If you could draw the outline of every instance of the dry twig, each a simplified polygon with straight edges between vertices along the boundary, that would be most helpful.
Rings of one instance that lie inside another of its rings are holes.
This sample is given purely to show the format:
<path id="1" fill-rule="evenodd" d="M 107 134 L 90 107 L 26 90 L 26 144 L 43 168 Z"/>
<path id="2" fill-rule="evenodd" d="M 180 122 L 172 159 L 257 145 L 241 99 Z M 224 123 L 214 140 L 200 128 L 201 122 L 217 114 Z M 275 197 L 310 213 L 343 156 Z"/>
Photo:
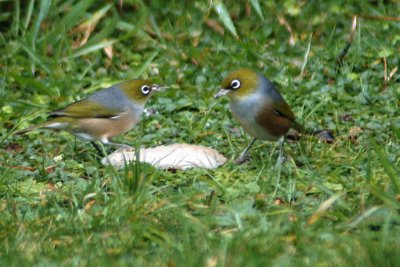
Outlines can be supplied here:
<path id="1" fill-rule="evenodd" d="M 296 45 L 295 44 L 295 39 L 294 34 L 291 27 L 284 17 L 279 15 L 277 17 L 279 21 L 280 24 L 285 26 L 286 30 L 290 33 L 289 44 L 292 46 Z"/>
<path id="2" fill-rule="evenodd" d="M 365 19 L 378 20 L 391 21 L 400 22 L 400 17 L 393 17 L 383 16 L 379 16 L 364 14 L 360 14 L 355 16 L 358 17 Z"/>
<path id="3" fill-rule="evenodd" d="M 398 66 L 394 67 L 390 72 L 388 76 L 387 71 L 387 61 L 386 57 L 383 57 L 383 62 L 384 72 L 383 77 L 384 75 L 384 79 L 382 87 L 382 91 L 386 91 L 388 85 L 391 80 L 397 71 L 398 70 Z"/>
<path id="4" fill-rule="evenodd" d="M 352 44 L 354 39 L 356 27 L 357 27 L 357 16 L 354 16 L 353 18 L 351 30 L 346 45 L 343 49 L 339 56 L 337 58 L 337 62 L 340 66 L 341 65 L 343 64 L 343 60 Z"/>
<path id="5" fill-rule="evenodd" d="M 388 81 L 387 72 L 387 61 L 386 57 L 383 57 L 384 74 L 384 79 L 382 89 L 384 91 L 386 90 Z"/>

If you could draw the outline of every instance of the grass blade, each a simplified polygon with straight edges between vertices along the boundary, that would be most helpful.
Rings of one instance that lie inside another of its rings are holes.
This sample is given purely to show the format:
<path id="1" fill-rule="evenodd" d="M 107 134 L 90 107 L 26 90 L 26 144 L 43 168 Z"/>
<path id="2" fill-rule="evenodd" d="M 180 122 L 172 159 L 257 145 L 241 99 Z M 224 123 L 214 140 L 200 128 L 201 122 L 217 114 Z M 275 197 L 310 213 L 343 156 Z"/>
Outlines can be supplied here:
<path id="1" fill-rule="evenodd" d="M 40 66 L 48 73 L 50 73 L 50 70 L 46 64 L 44 64 L 43 60 L 39 57 L 35 51 L 35 50 L 30 47 L 27 46 L 24 41 L 20 41 L 19 43 L 21 46 L 31 58 L 34 63 L 36 63 Z"/>
<path id="2" fill-rule="evenodd" d="M 326 213 L 326 211 L 330 208 L 339 200 L 342 195 L 340 194 L 336 194 L 334 195 L 333 195 L 322 203 L 321 204 L 316 212 L 312 214 L 307 223 L 309 225 L 311 225 L 318 221 L 321 216 Z"/>
<path id="3" fill-rule="evenodd" d="M 76 51 L 71 57 L 73 58 L 85 55 L 90 53 L 96 51 L 100 50 L 110 45 L 114 44 L 117 40 L 113 39 L 115 40 L 104 41 L 93 45 L 88 46 L 84 46 L 84 47 Z"/>
<path id="4" fill-rule="evenodd" d="M 149 66 L 155 57 L 158 55 L 159 51 L 155 51 L 140 67 L 139 69 L 134 71 L 127 75 L 131 78 L 135 79 L 140 77 Z"/>
<path id="5" fill-rule="evenodd" d="M 213 7 L 216 13 L 218 14 L 219 18 L 224 25 L 231 33 L 234 37 L 238 38 L 238 35 L 236 31 L 235 27 L 227 10 L 224 4 L 220 1 L 217 1 L 213 3 Z"/>
<path id="6" fill-rule="evenodd" d="M 20 23 L 20 1 L 18 0 L 16 0 L 14 4 L 15 6 L 14 10 L 12 26 L 11 27 L 11 31 L 14 36 L 17 36 L 18 34 Z"/>
<path id="7" fill-rule="evenodd" d="M 29 26 L 33 11 L 34 5 L 34 0 L 30 0 L 28 6 L 27 10 L 26 8 L 26 13 L 24 23 L 24 29 L 27 29 L 28 25 Z"/>
<path id="8" fill-rule="evenodd" d="M 12 76 L 21 86 L 22 87 L 30 86 L 34 88 L 35 88 L 36 93 L 53 96 L 60 96 L 60 91 L 59 93 L 58 89 L 46 86 L 42 83 L 37 80 L 37 79 L 16 75 L 12 75 Z"/>
<path id="9" fill-rule="evenodd" d="M 73 7 L 63 19 L 62 18 L 61 24 L 63 24 L 66 32 L 70 30 L 72 28 L 77 24 L 78 24 L 91 4 L 92 4 L 93 0 L 87 0 L 85 1 L 81 1 L 77 4 L 73 6 Z"/>
<path id="10" fill-rule="evenodd" d="M 382 208 L 379 206 L 374 206 L 365 211 L 351 222 L 349 225 L 349 229 L 351 229 L 356 228 L 359 224 L 373 215 Z"/>
<path id="11" fill-rule="evenodd" d="M 264 17 L 260 4 L 258 0 L 250 0 L 250 2 L 253 7 L 258 15 L 261 19 L 263 21 L 265 20 Z"/>
<path id="12" fill-rule="evenodd" d="M 372 144 L 376 153 L 380 160 L 381 164 L 382 164 L 387 175 L 388 175 L 392 182 L 395 188 L 397 194 L 400 194 L 400 174 L 398 170 L 396 170 L 394 166 L 389 161 L 387 156 L 380 146 L 377 145 L 375 141 L 372 141 Z"/>
<path id="13" fill-rule="evenodd" d="M 382 188 L 381 188 L 377 186 L 371 186 L 370 190 L 371 194 L 378 198 L 385 203 L 386 206 L 392 209 L 396 210 L 400 207 L 399 202 L 396 201 L 394 197 L 386 192 L 383 191 Z"/>
<path id="14" fill-rule="evenodd" d="M 392 124 L 392 127 L 391 127 L 394 134 L 394 135 L 399 142 L 400 140 L 400 128 L 397 128 L 395 124 Z"/>
<path id="15" fill-rule="evenodd" d="M 107 4 L 102 8 L 97 11 L 88 19 L 79 25 L 78 27 L 82 28 L 86 28 L 91 26 L 92 25 L 96 25 L 105 15 L 110 9 L 112 6 L 112 4 Z"/>
<path id="16" fill-rule="evenodd" d="M 33 39 L 33 43 L 37 42 L 36 41 L 37 35 L 39 31 L 39 29 L 43 21 L 47 15 L 50 9 L 52 2 L 51 0 L 44 0 L 40 2 L 40 7 L 38 15 L 34 24 L 34 30 Z"/>
<path id="17" fill-rule="evenodd" d="M 157 36 L 157 38 L 161 39 L 160 40 L 164 39 L 162 37 L 161 31 L 153 15 L 150 14 L 149 18 L 151 25 L 155 32 Z"/>
<path id="18" fill-rule="evenodd" d="M 107 24 L 103 27 L 102 28 L 100 32 L 98 32 L 91 37 L 85 45 L 88 46 L 101 42 L 103 40 L 108 38 L 116 29 L 118 21 L 118 16 L 113 16 L 113 18 L 109 19 Z"/>

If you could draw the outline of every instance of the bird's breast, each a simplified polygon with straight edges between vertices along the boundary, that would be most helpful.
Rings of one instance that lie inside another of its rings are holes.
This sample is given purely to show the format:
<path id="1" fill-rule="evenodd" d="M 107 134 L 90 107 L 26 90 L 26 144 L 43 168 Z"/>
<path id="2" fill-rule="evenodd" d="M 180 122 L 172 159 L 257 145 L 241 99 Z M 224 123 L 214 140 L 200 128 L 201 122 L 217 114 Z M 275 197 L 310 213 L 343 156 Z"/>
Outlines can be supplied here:
<path id="1" fill-rule="evenodd" d="M 263 125 L 258 122 L 256 118 L 263 106 L 267 104 L 266 100 L 261 96 L 257 94 L 252 95 L 243 99 L 235 101 L 231 101 L 230 107 L 232 113 L 235 118 L 248 133 L 252 136 L 258 139 L 265 140 L 276 140 L 280 137 L 275 136 Z"/>

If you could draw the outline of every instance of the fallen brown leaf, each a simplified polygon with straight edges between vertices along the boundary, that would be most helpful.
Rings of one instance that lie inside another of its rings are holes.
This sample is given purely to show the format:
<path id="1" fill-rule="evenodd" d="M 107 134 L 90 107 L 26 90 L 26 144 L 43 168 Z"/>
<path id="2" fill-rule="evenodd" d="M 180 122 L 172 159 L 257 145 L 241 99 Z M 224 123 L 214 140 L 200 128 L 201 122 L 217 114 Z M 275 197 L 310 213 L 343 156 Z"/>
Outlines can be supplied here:
<path id="1" fill-rule="evenodd" d="M 113 49 L 112 45 L 111 45 L 104 47 L 104 51 L 106 55 L 108 58 L 108 59 L 112 60 L 113 56 Z"/>
<path id="2" fill-rule="evenodd" d="M 359 136 L 363 131 L 362 128 L 355 126 L 353 127 L 351 127 L 349 131 L 349 135 L 348 136 L 350 140 L 352 143 L 356 143 Z"/>
<path id="3" fill-rule="evenodd" d="M 320 140 L 325 142 L 329 144 L 333 144 L 335 141 L 335 137 L 333 133 L 333 130 L 329 129 L 321 129 L 323 130 L 319 130 L 314 133 L 314 136 L 318 137 Z"/>
<path id="4" fill-rule="evenodd" d="M 35 171 L 35 168 L 27 166 L 20 166 L 10 165 L 12 166 L 8 166 L 8 168 L 21 170 L 28 171 Z"/>
<path id="5" fill-rule="evenodd" d="M 294 35 L 294 33 L 291 27 L 287 21 L 283 16 L 278 15 L 277 17 L 280 24 L 285 26 L 286 30 L 290 33 L 290 37 L 288 41 L 288 43 L 292 46 L 294 46 L 296 41 L 296 39 Z"/>
<path id="6" fill-rule="evenodd" d="M 206 25 L 216 32 L 221 35 L 224 35 L 224 29 L 216 20 L 212 19 L 205 19 L 205 21 Z"/>
<path id="7" fill-rule="evenodd" d="M 214 169 L 222 165 L 226 162 L 226 158 L 217 151 L 211 148 L 199 145 L 181 144 L 171 144 L 173 145 L 160 146 L 152 148 L 141 148 L 139 152 L 140 154 L 139 161 L 147 163 L 161 169 L 175 169 L 184 170 L 196 167 L 210 169 Z M 136 156 L 136 152 L 132 150 L 128 150 L 118 149 L 110 155 L 102 159 L 102 165 L 112 165 L 119 168 L 123 168 L 127 162 L 135 160 Z"/>
<path id="8" fill-rule="evenodd" d="M 12 143 L 8 145 L 5 150 L 7 150 L 5 151 L 9 153 L 12 152 L 19 153 L 22 149 L 22 147 L 21 146 L 17 144 Z"/>
<path id="9" fill-rule="evenodd" d="M 340 119 L 343 121 L 347 121 L 354 122 L 354 120 L 351 115 L 352 114 L 347 113 L 343 113 L 345 114 L 340 115 Z"/>
<path id="10" fill-rule="evenodd" d="M 46 173 L 50 173 L 54 172 L 56 165 L 51 165 L 47 167 L 46 166 L 45 171 Z"/>
<path id="11" fill-rule="evenodd" d="M 274 204 L 278 206 L 280 206 L 284 204 L 284 202 L 283 198 L 277 198 L 274 200 Z"/>
<path id="12" fill-rule="evenodd" d="M 217 266 L 218 262 L 218 258 L 215 256 L 212 257 L 207 259 L 207 263 L 206 266 L 209 267 L 213 267 Z"/>
<path id="13" fill-rule="evenodd" d="M 95 200 L 92 200 L 88 201 L 85 205 L 85 209 L 86 211 L 90 210 L 93 205 L 94 205 L 96 201 Z"/>

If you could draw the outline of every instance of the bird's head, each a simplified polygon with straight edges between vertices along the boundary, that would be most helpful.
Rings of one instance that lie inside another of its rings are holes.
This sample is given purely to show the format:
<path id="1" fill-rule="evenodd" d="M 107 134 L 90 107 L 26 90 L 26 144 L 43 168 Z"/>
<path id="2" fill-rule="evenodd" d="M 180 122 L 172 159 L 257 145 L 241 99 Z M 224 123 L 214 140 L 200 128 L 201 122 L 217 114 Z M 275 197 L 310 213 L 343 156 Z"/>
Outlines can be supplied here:
<path id="1" fill-rule="evenodd" d="M 130 100 L 140 103 L 146 103 L 147 101 L 154 92 L 160 91 L 166 89 L 166 86 L 159 85 L 154 83 L 150 80 L 146 80 L 136 79 L 137 80 L 132 80 L 126 81 L 122 83 L 119 85 L 121 90 L 127 95 Z"/>
<path id="2" fill-rule="evenodd" d="M 258 73 L 252 70 L 248 69 L 239 69 L 232 72 L 226 76 L 222 83 L 222 87 L 218 93 L 214 95 L 215 99 L 226 95 L 233 101 L 248 97 L 257 91 L 260 83 L 259 81 L 260 79 Z"/>

